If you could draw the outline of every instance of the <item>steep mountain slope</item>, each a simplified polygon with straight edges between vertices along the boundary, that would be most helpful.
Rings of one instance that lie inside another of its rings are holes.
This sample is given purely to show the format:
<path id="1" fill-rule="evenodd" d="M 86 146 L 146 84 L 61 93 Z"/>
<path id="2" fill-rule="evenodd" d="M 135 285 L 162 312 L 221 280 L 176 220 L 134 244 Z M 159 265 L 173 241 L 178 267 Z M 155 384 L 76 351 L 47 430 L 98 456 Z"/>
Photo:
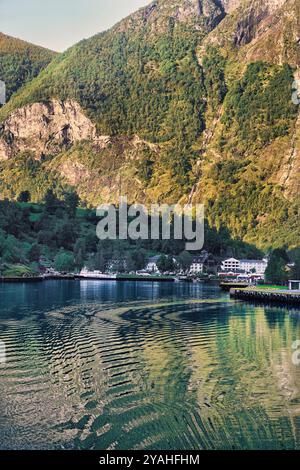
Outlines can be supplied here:
<path id="1" fill-rule="evenodd" d="M 300 119 L 299 106 L 293 105 L 291 97 L 293 80 L 299 78 L 300 54 L 299 38 L 300 34 L 300 3 L 295 0 L 268 0 L 264 2 L 253 0 L 241 5 L 214 30 L 207 37 L 196 51 L 200 62 L 210 46 L 215 47 L 224 59 L 224 78 L 227 88 L 225 99 L 219 107 L 208 106 L 202 157 L 194 168 L 198 178 L 192 193 L 193 200 L 204 200 L 207 206 L 212 208 L 212 222 L 217 225 L 228 224 L 234 236 L 242 233 L 245 240 L 258 241 L 264 247 L 271 245 L 276 246 L 299 244 L 300 172 L 300 155 L 299 151 L 300 129 Z"/>
<path id="2" fill-rule="evenodd" d="M 7 95 L 7 100 L 9 100 L 12 94 L 18 90 L 23 85 L 37 76 L 50 62 L 56 54 L 55 52 L 45 49 L 6 35 L 0 32 L 0 79 L 6 83 Z"/>
<path id="3" fill-rule="evenodd" d="M 124 20 L 109 31 L 95 36 L 76 45 L 65 53 L 57 57 L 50 67 L 16 97 L 12 103 L 1 114 L 2 118 L 14 109 L 42 98 L 57 97 L 61 99 L 72 98 L 78 101 L 94 120 L 102 132 L 130 132 L 133 127 L 138 131 L 142 128 L 156 137 L 164 116 L 158 115 L 157 108 L 165 114 L 170 109 L 173 96 L 178 92 L 178 79 L 190 66 L 191 84 L 183 83 L 181 88 L 196 87 L 195 81 L 201 81 L 201 72 L 198 68 L 198 63 L 192 55 L 195 46 L 226 16 L 220 0 L 161 0 L 155 2 Z M 144 99 L 141 106 L 135 110 L 135 99 L 140 101 Z M 128 113 L 132 113 L 128 121 Z"/>
<path id="4" fill-rule="evenodd" d="M 212 226 L 227 226 L 232 234 L 263 247 L 288 245 L 292 247 L 300 244 L 299 209 L 300 158 L 299 153 L 299 108 L 292 103 L 292 84 L 299 65 L 299 2 L 295 0 L 183 0 L 158 0 L 122 21 L 110 30 L 78 44 L 57 58 L 35 79 L 20 90 L 0 112 L 0 119 L 3 123 L 0 132 L 0 195 L 15 198 L 22 189 L 30 189 L 35 200 L 40 199 L 47 187 L 54 186 L 74 185 L 87 203 L 96 204 L 104 200 L 117 200 L 120 194 L 127 194 L 131 201 L 148 202 L 160 201 L 169 202 L 186 201 L 205 202 L 209 221 Z"/>
<path id="5" fill-rule="evenodd" d="M 300 4 L 298 0 L 264 0 L 263 2 L 259 0 L 251 0 L 240 4 L 231 15 L 226 17 L 222 23 L 210 34 L 204 42 L 204 47 L 209 44 L 213 44 L 225 50 L 231 56 L 247 62 L 252 62 L 260 60 L 280 64 L 286 63 L 298 67 L 300 66 Z"/>

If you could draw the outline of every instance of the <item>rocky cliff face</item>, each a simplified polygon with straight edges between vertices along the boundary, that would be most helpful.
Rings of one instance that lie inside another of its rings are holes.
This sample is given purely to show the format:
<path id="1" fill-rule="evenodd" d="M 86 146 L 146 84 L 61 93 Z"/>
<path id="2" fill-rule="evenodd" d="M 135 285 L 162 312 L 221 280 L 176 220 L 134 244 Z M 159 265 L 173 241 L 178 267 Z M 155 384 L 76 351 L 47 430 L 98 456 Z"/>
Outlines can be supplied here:
<path id="1" fill-rule="evenodd" d="M 135 30 L 146 27 L 154 33 L 159 33 L 167 31 L 172 27 L 178 24 L 187 24 L 192 25 L 197 30 L 204 29 L 208 30 L 216 26 L 224 17 L 227 11 L 231 11 L 239 4 L 241 0 L 174 0 L 171 2 L 168 0 L 157 0 L 152 2 L 149 6 L 143 8 L 120 23 L 116 29 L 120 31 L 126 31 L 131 29 Z"/>
<path id="2" fill-rule="evenodd" d="M 222 5 L 226 13 L 229 14 L 233 12 L 234 10 L 240 6 L 243 0 L 220 0 L 220 2 Z"/>
<path id="3" fill-rule="evenodd" d="M 213 31 L 209 34 L 204 43 L 204 48 L 209 44 L 214 44 L 226 49 L 229 52 L 239 56 L 241 60 L 251 62 L 259 60 L 282 64 L 286 62 L 299 67 L 300 65 L 300 5 L 298 0 L 245 0 L 241 4 L 237 6 L 231 14 L 227 16 L 221 24 Z"/>
<path id="4" fill-rule="evenodd" d="M 5 160 L 13 157 L 19 153 L 25 151 L 33 152 L 37 159 L 42 158 L 43 155 L 55 155 L 79 141 L 86 140 L 93 141 L 97 140 L 95 125 L 86 117 L 78 103 L 73 100 L 68 100 L 64 102 L 53 99 L 46 103 L 37 103 L 23 107 L 12 113 L 1 127 L 0 142 L 0 159 Z"/>

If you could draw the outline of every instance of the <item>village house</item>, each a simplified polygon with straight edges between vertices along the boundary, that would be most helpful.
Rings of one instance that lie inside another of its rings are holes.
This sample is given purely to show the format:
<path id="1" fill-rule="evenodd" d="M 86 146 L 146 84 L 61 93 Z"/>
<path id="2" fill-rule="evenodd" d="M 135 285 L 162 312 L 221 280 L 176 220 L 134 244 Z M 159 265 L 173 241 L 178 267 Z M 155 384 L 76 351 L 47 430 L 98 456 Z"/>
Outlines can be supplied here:
<path id="1" fill-rule="evenodd" d="M 227 273 L 231 272 L 232 273 L 237 273 L 256 274 L 260 276 L 264 276 L 268 265 L 268 259 L 258 260 L 251 260 L 245 259 L 239 260 L 234 258 L 230 258 L 223 261 L 221 267 L 223 272 Z"/>
<path id="2" fill-rule="evenodd" d="M 194 275 L 198 274 L 202 274 L 207 270 L 211 270 L 215 269 L 216 265 L 215 259 L 212 255 L 205 251 L 203 251 L 200 255 L 194 258 L 192 263 L 190 267 L 190 274 Z"/>
<path id="3" fill-rule="evenodd" d="M 154 256 L 150 258 L 149 258 L 145 269 L 146 271 L 151 273 L 155 273 L 159 272 L 159 270 L 157 264 L 161 256 L 162 255 L 156 255 L 158 256 Z"/>
<path id="4" fill-rule="evenodd" d="M 240 261 L 234 258 L 230 258 L 223 261 L 222 262 L 222 266 L 221 264 L 222 271 L 229 272 L 238 272 L 240 269 Z"/>

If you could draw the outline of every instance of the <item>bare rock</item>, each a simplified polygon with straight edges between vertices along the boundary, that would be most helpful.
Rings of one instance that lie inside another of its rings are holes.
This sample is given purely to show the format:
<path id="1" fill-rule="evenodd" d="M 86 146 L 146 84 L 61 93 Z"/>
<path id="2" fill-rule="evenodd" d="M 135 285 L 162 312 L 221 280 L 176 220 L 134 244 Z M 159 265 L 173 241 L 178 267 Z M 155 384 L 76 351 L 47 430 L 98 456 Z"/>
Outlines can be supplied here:
<path id="1" fill-rule="evenodd" d="M 33 152 L 38 160 L 44 155 L 55 155 L 76 142 L 86 140 L 93 141 L 97 141 L 96 128 L 89 118 L 85 115 L 79 104 L 73 100 L 68 100 L 64 102 L 53 99 L 46 103 L 36 103 L 22 107 L 9 116 L 2 126 L 0 133 L 0 160 L 8 159 L 20 152 L 25 151 Z M 105 144 L 107 138 L 102 136 L 99 140 L 99 145 Z"/>

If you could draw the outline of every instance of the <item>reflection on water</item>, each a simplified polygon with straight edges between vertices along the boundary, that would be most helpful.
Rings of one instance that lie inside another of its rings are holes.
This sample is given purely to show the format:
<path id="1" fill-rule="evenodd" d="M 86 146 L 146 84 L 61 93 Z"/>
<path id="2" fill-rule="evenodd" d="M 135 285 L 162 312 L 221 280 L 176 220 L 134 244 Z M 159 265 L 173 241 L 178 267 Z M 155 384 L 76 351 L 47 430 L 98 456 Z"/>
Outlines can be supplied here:
<path id="1" fill-rule="evenodd" d="M 292 364 L 292 343 L 300 337 L 300 312 L 273 307 L 260 307 L 231 301 L 216 288 L 198 285 L 98 282 L 53 282 L 34 285 L 0 285 L 0 338 L 6 345 L 7 363 L 0 365 L 0 448 L 123 449 L 241 449 L 300 448 L 300 367 Z"/>

